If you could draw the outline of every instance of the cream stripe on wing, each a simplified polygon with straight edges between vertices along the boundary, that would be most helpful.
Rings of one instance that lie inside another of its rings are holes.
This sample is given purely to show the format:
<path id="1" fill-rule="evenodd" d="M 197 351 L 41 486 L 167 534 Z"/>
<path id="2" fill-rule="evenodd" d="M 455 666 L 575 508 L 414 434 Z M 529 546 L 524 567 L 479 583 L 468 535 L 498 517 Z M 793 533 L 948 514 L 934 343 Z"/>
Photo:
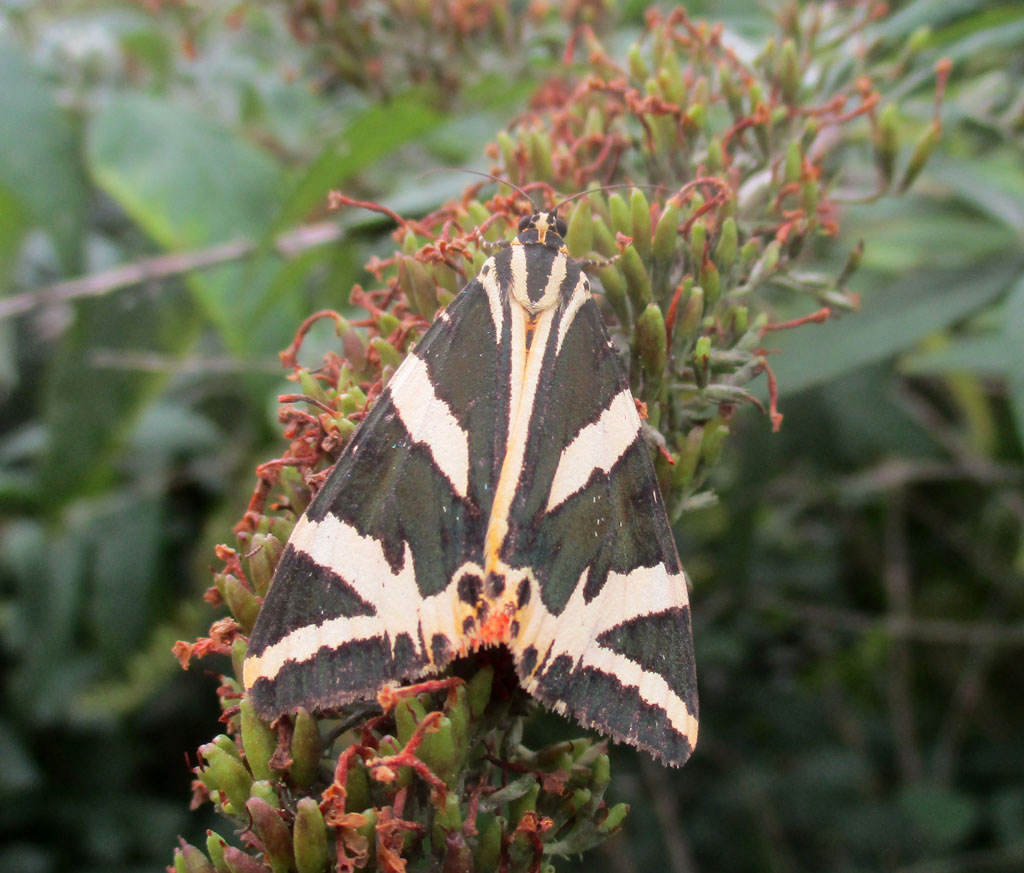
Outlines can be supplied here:
<path id="1" fill-rule="evenodd" d="M 331 514 L 317 523 L 303 516 L 297 524 L 289 541 L 290 546 L 340 577 L 375 610 L 375 615 L 332 618 L 318 625 L 309 625 L 296 629 L 258 655 L 249 656 L 244 663 L 243 680 L 248 689 L 259 678 L 273 679 L 287 661 L 302 662 L 314 657 L 322 647 L 336 648 L 345 643 L 388 635 L 392 642 L 401 634 L 408 634 L 418 654 L 429 659 L 430 652 L 421 652 L 420 640 L 441 633 L 451 640 L 458 640 L 456 615 L 453 605 L 454 592 L 449 587 L 427 598 L 423 598 L 416 583 L 411 549 L 406 542 L 402 568 L 397 574 L 393 572 L 380 543 L 373 537 L 361 535 L 355 528 Z"/>
<path id="2" fill-rule="evenodd" d="M 574 439 L 561 453 L 549 492 L 546 511 L 550 512 L 570 496 L 585 486 L 596 469 L 600 469 L 607 473 L 636 440 L 641 424 L 632 395 L 628 389 L 624 389 L 611 400 L 597 420 L 581 429 Z"/>
<path id="3" fill-rule="evenodd" d="M 664 709 L 673 726 L 695 743 L 697 735 L 697 720 L 682 698 L 672 690 L 664 678 L 623 655 L 600 645 L 596 640 L 601 634 L 635 618 L 650 616 L 689 604 L 685 574 L 670 574 L 663 563 L 652 567 L 641 567 L 625 574 L 609 572 L 605 583 L 596 597 L 588 603 L 584 596 L 589 570 L 579 579 L 567 604 L 559 615 L 552 614 L 542 604 L 535 580 L 531 579 L 530 614 L 515 643 L 517 655 L 532 645 L 538 652 L 538 662 L 550 663 L 563 654 L 573 661 L 573 669 L 590 667 L 612 675 L 625 686 L 636 686 L 643 700 Z M 526 678 L 527 691 L 534 692 L 540 678 L 535 675 Z"/>
<path id="4" fill-rule="evenodd" d="M 495 260 L 492 256 L 483 266 L 490 266 L 485 275 L 482 269 L 479 279 L 488 299 L 488 304 L 495 333 L 494 339 L 497 344 L 501 343 L 502 336 L 503 306 L 502 293 L 497 281 L 497 272 Z"/>
<path id="5" fill-rule="evenodd" d="M 567 305 L 562 313 L 559 326 L 556 348 L 556 355 L 560 353 L 564 339 L 579 309 L 590 297 L 587 287 L 587 278 L 581 274 L 580 278 L 575 287 Z"/>
<path id="6" fill-rule="evenodd" d="M 466 498 L 468 494 L 469 460 L 468 434 L 460 425 L 446 402 L 438 397 L 431 382 L 425 361 L 413 354 L 409 355 L 393 376 L 387 388 L 402 423 L 414 441 L 427 446 L 437 467 L 445 476 L 458 496 Z"/>

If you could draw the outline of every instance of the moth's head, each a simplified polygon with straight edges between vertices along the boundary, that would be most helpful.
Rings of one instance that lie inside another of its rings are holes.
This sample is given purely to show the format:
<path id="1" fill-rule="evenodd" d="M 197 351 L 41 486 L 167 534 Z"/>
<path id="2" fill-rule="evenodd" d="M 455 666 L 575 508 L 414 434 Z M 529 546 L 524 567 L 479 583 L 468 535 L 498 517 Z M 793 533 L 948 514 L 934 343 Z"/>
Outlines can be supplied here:
<path id="1" fill-rule="evenodd" d="M 549 211 L 539 211 L 523 217 L 518 226 L 518 241 L 523 244 L 536 243 L 556 249 L 563 248 L 563 240 L 567 232 L 566 222 L 553 210 Z"/>

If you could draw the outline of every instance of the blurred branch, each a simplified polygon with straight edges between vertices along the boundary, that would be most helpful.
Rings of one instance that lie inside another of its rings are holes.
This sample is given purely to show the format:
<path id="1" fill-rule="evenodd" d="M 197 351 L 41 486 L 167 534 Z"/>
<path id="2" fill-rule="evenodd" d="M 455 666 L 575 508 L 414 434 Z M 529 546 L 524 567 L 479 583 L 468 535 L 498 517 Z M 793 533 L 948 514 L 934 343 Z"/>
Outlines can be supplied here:
<path id="1" fill-rule="evenodd" d="M 950 620 L 887 616 L 881 617 L 854 610 L 833 608 L 781 598 L 759 599 L 760 607 L 800 618 L 812 623 L 857 633 L 881 632 L 892 638 L 941 645 L 967 645 L 1024 646 L 1024 625 L 1004 625 L 980 622 L 959 622 Z"/>
<path id="2" fill-rule="evenodd" d="M 242 239 L 218 244 L 201 249 L 151 257 L 82 277 L 58 282 L 0 300 L 0 320 L 30 311 L 39 307 L 83 297 L 99 296 L 141 283 L 209 268 L 245 258 L 261 249 L 260 243 Z M 341 237 L 342 228 L 334 222 L 323 222 L 293 229 L 280 234 L 273 242 L 273 248 L 284 257 L 291 258 L 309 249 L 337 241 Z"/>
<path id="3" fill-rule="evenodd" d="M 896 743 L 900 771 L 905 782 L 917 783 L 923 775 L 923 762 L 917 738 L 912 681 L 912 660 L 908 640 L 904 637 L 894 637 L 889 648 L 889 666 L 887 688 L 891 725 Z M 905 527 L 906 513 L 902 491 L 896 491 L 888 498 L 886 507 L 882 577 L 890 619 L 899 622 L 910 621 L 912 614 L 912 598 L 909 560 Z"/>
<path id="4" fill-rule="evenodd" d="M 639 756 L 644 781 L 652 800 L 652 807 L 657 818 L 669 860 L 671 873 L 698 873 L 683 827 L 684 818 L 678 808 L 677 795 L 670 784 L 666 770 L 645 756 Z"/>

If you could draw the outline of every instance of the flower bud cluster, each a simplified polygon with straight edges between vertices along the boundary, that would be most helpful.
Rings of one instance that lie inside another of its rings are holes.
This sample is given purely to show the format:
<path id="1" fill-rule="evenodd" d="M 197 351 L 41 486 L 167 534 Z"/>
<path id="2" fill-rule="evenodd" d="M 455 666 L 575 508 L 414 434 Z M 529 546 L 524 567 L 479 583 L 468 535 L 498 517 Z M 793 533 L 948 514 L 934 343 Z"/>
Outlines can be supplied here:
<path id="1" fill-rule="evenodd" d="M 290 446 L 282 457 L 263 465 L 249 509 L 236 528 L 237 549 L 220 548 L 223 567 L 207 597 L 213 604 L 226 604 L 233 617 L 215 624 L 208 639 L 178 646 L 180 659 L 217 652 L 231 656 L 238 676 L 245 645 L 287 535 L 376 396 L 436 314 L 480 268 L 495 244 L 512 236 L 521 216 L 556 203 L 559 195 L 590 191 L 567 207 L 566 248 L 585 266 L 640 403 L 662 487 L 672 518 L 707 498 L 706 477 L 722 453 L 736 407 L 758 401 L 748 385 L 766 373 L 772 424 L 780 422 L 765 340 L 772 332 L 822 320 L 857 307 L 845 284 L 861 260 L 859 247 L 836 276 L 801 271 L 797 259 L 821 237 L 836 234 L 839 212 L 835 194 L 846 149 L 873 149 L 877 183 L 862 199 L 904 189 L 920 170 L 939 132 L 937 121 L 922 134 L 905 165 L 900 165 L 901 124 L 850 47 L 853 34 L 866 41 L 875 4 L 815 5 L 781 15 L 779 34 L 755 57 L 743 60 L 728 46 L 722 29 L 691 20 L 683 10 L 649 13 L 644 37 L 617 64 L 590 28 L 580 28 L 573 47 L 588 58 L 578 77 L 547 81 L 522 116 L 489 149 L 495 174 L 527 190 L 534 204 L 506 185 L 484 199 L 485 181 L 419 221 L 399 219 L 394 255 L 370 261 L 374 288 L 353 287 L 349 301 L 366 316 L 356 321 L 328 311 L 309 316 L 282 357 L 298 390 L 284 397 L 281 418 Z M 227 733 L 201 748 L 195 798 L 214 802 L 242 834 L 240 847 L 212 833 L 204 851 L 184 844 L 175 856 L 175 871 L 400 870 L 409 862 L 447 871 L 548 870 L 548 858 L 593 846 L 620 825 L 626 808 L 603 801 L 610 774 L 603 746 L 585 740 L 531 752 L 520 741 L 525 704 L 510 663 L 492 660 L 460 665 L 461 675 L 392 693 L 378 707 L 352 706 L 330 718 L 301 714 L 268 727 L 252 712 L 237 680 L 225 675 L 221 690 Z M 314 369 L 300 366 L 297 353 L 311 324 L 321 318 L 334 322 L 339 344 Z M 335 195 L 334 204 L 386 209 Z"/>

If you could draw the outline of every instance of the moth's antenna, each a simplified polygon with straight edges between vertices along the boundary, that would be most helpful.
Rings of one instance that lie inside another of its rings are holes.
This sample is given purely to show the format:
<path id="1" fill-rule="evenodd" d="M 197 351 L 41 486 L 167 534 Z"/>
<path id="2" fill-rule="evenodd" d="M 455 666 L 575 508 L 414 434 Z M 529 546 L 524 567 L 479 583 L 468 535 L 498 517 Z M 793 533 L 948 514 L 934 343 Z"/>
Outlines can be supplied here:
<path id="1" fill-rule="evenodd" d="M 595 192 L 613 189 L 624 188 L 640 188 L 652 190 L 663 186 L 657 185 L 651 185 L 627 183 L 618 183 L 616 184 L 587 189 L 570 196 L 564 199 L 551 208 L 551 212 L 556 212 L 566 205 L 574 200 Z"/>
<path id="2" fill-rule="evenodd" d="M 491 180 L 499 184 L 508 186 L 519 192 L 523 196 L 530 202 L 532 208 L 534 208 L 533 200 L 528 192 L 514 183 L 506 179 L 501 178 L 492 174 L 480 171 L 462 168 L 439 167 L 430 169 L 421 174 L 421 176 L 440 172 L 447 172 L 464 173 L 474 175 Z"/>

